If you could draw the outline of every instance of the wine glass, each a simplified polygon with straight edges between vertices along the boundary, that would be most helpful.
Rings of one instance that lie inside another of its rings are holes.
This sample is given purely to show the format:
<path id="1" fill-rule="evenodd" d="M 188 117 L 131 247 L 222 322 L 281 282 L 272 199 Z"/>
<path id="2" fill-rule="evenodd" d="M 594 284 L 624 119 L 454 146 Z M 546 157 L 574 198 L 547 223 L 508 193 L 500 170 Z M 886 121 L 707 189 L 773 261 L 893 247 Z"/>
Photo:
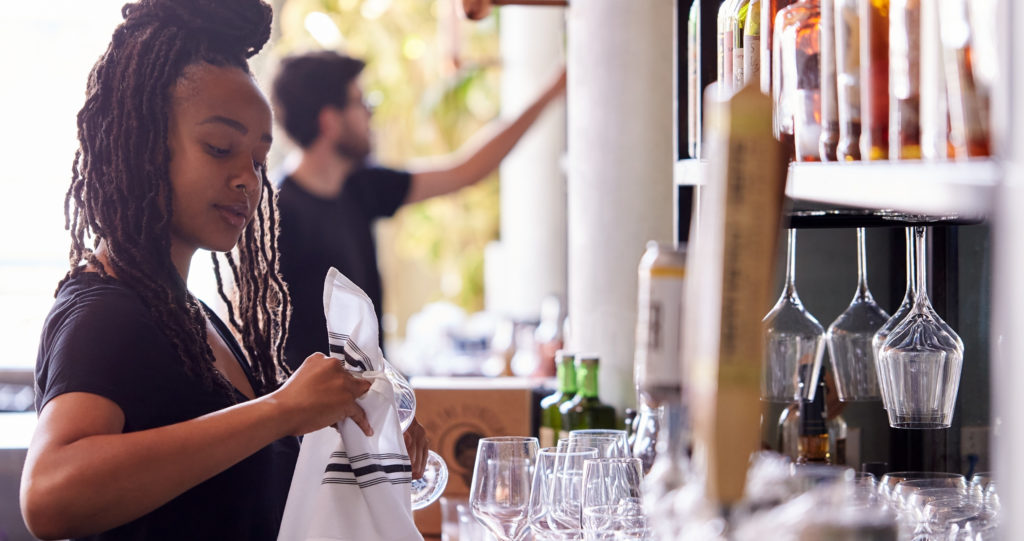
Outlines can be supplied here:
<path id="1" fill-rule="evenodd" d="M 824 329 L 816 319 L 804 308 L 795 288 L 795 266 L 796 230 L 791 228 L 788 232 L 786 273 L 785 285 L 781 297 L 763 320 L 766 357 L 763 364 L 762 395 L 763 400 L 791 402 L 800 393 L 805 400 L 813 400 L 817 385 L 807 385 L 800 391 L 798 366 L 809 365 L 808 381 L 814 382 L 818 381 L 824 347 Z"/>
<path id="2" fill-rule="evenodd" d="M 473 515 L 482 523 L 501 541 L 521 541 L 529 531 L 529 517 L 531 488 L 539 447 L 537 437 L 485 437 L 479 440 L 470 491 L 470 504 Z"/>
<path id="3" fill-rule="evenodd" d="M 881 377 L 881 373 L 878 371 L 881 349 L 890 334 L 906 317 L 910 312 L 914 304 L 917 284 L 916 273 L 916 253 L 915 249 L 916 243 L 912 227 L 908 227 L 905 232 L 906 242 L 906 251 L 907 285 L 905 295 L 900 305 L 896 311 L 878 330 L 872 339 L 872 346 L 883 404 L 884 409 L 890 410 L 889 400 L 896 393 L 885 388 L 889 380 Z"/>
<path id="4" fill-rule="evenodd" d="M 618 538 L 620 533 L 631 532 L 630 537 L 639 532 L 645 532 L 649 527 L 642 501 L 642 461 L 638 458 L 598 458 L 585 460 L 583 469 L 582 512 L 582 524 L 584 536 L 588 540 L 613 540 Z"/>
<path id="5" fill-rule="evenodd" d="M 882 387 L 883 392 L 890 392 L 888 413 L 891 426 L 895 428 L 915 428 L 926 429 L 949 428 L 953 414 L 963 361 L 963 341 L 937 314 L 929 301 L 926 284 L 926 231 L 924 227 L 915 227 L 916 279 L 916 297 L 910 313 L 889 335 L 881 347 L 879 359 L 879 375 L 886 382 Z"/>
<path id="6" fill-rule="evenodd" d="M 865 230 L 859 227 L 856 231 L 857 239 L 858 282 L 854 298 L 848 307 L 829 327 L 827 333 L 827 344 L 834 371 L 839 401 L 857 401 L 876 400 L 880 398 L 872 341 L 877 331 L 891 318 L 874 300 L 868 288 L 867 279 L 865 240 Z"/>
<path id="7" fill-rule="evenodd" d="M 631 456 L 627 433 L 625 430 L 617 429 L 577 429 L 569 431 L 569 439 L 572 440 L 579 438 L 606 437 L 613 438 L 616 442 L 615 446 L 617 449 L 612 456 L 627 457 Z"/>
<path id="8" fill-rule="evenodd" d="M 410 485 L 412 510 L 417 510 L 428 506 L 438 499 L 446 487 L 449 473 L 445 461 L 434 451 L 428 449 L 428 455 L 422 478 L 412 480 Z M 391 383 L 394 390 L 397 416 L 403 433 L 409 428 L 415 416 L 416 404 L 415 394 L 407 379 L 400 373 L 385 359 L 383 365 L 383 372 Z"/>
<path id="9" fill-rule="evenodd" d="M 540 450 L 533 480 L 530 499 L 529 524 L 537 540 L 548 539 L 560 541 L 579 540 L 582 536 L 581 512 L 583 467 L 586 459 L 598 458 L 597 450 L 589 447 L 573 447 L 570 451 L 557 448 L 545 448 Z"/>

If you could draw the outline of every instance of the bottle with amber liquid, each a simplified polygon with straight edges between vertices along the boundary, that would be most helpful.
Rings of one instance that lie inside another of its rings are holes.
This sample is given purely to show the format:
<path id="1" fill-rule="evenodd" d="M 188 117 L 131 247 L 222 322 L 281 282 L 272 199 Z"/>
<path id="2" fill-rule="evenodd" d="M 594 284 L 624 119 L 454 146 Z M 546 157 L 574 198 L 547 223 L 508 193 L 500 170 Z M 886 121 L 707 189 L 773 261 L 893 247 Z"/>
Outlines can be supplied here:
<path id="1" fill-rule="evenodd" d="M 834 28 L 835 44 L 838 113 L 839 125 L 839 139 L 836 152 L 838 161 L 857 161 L 861 159 L 860 148 L 861 127 L 860 42 L 860 22 L 858 4 L 859 0 L 834 0 Z"/>
<path id="2" fill-rule="evenodd" d="M 994 25 L 986 27 L 981 21 L 972 20 L 972 15 L 977 16 L 985 12 L 985 2 L 977 2 L 976 7 L 967 0 L 942 0 L 940 4 L 939 23 L 945 69 L 950 126 L 950 138 L 955 158 L 960 159 L 990 155 L 989 99 L 990 87 L 979 75 L 989 72 L 989 79 L 994 80 L 997 74 L 995 69 L 979 69 L 987 59 L 978 54 L 980 38 L 977 33 L 982 28 L 995 33 Z"/>
<path id="3" fill-rule="evenodd" d="M 601 401 L 598 396 L 598 381 L 599 357 L 595 355 L 577 355 L 576 359 L 577 393 L 573 399 L 561 405 L 562 423 L 559 437 L 567 437 L 572 430 L 587 429 L 617 429 L 617 418 L 615 408 Z"/>
<path id="4" fill-rule="evenodd" d="M 860 144 L 862 158 L 866 160 L 888 160 L 889 140 L 889 13 L 890 4 L 889 0 L 859 0 L 860 38 L 861 109 L 862 129 Z"/>
<path id="5" fill-rule="evenodd" d="M 775 96 L 774 92 L 775 85 L 773 67 L 774 43 L 774 24 L 778 11 L 794 3 L 797 0 L 762 0 L 759 10 L 760 20 L 760 86 L 763 94 Z"/>
<path id="6" fill-rule="evenodd" d="M 835 0 L 820 0 L 820 57 L 821 75 L 820 84 L 821 106 L 821 133 L 819 143 L 819 156 L 822 161 L 836 161 L 839 138 L 839 124 L 837 95 L 836 40 L 834 19 Z"/>
<path id="7" fill-rule="evenodd" d="M 781 92 L 779 99 L 780 133 L 785 133 L 791 128 L 795 147 L 795 160 L 800 161 L 818 161 L 821 128 L 820 57 L 820 0 L 801 0 L 778 12 L 775 23 L 775 41 L 778 49 L 779 73 Z"/>
<path id="8" fill-rule="evenodd" d="M 541 448 L 554 447 L 561 431 L 562 418 L 560 407 L 573 399 L 576 394 L 577 387 L 574 360 L 575 356 L 571 353 L 559 350 L 556 354 L 556 375 L 558 383 L 558 388 L 556 392 L 542 399 L 540 403 L 541 411 L 539 438 Z"/>
<path id="9" fill-rule="evenodd" d="M 800 400 L 799 419 L 799 433 L 796 462 L 800 464 L 809 463 L 831 463 L 829 439 L 829 434 L 826 422 L 826 411 L 825 407 L 826 393 L 824 381 L 819 378 L 819 387 L 813 401 Z"/>
<path id="10" fill-rule="evenodd" d="M 921 0 L 891 0 L 889 22 L 890 100 L 889 104 L 890 126 L 889 154 L 892 159 L 920 159 L 922 155 L 920 117 L 920 101 L 921 19 Z"/>

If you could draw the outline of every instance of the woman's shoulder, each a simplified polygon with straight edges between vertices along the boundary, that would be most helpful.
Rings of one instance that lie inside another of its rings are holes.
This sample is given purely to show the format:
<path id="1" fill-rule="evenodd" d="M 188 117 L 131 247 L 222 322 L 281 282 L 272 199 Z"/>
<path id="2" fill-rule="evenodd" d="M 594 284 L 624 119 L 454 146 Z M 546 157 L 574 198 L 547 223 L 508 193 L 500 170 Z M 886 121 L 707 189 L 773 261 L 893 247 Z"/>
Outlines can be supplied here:
<path id="1" fill-rule="evenodd" d="M 56 298 L 45 323 L 44 334 L 59 333 L 69 327 L 85 326 L 94 331 L 105 328 L 115 333 L 142 333 L 156 330 L 151 314 L 135 291 L 117 279 L 91 272 L 81 272 L 64 280 L 57 293 Z"/>

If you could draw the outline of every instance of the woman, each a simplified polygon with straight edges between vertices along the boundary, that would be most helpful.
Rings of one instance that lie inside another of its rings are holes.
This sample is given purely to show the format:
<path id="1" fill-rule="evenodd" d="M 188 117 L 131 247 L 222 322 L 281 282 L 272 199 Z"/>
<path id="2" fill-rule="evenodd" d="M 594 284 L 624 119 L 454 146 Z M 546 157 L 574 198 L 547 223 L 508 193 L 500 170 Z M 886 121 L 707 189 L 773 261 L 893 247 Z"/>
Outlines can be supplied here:
<path id="1" fill-rule="evenodd" d="M 276 210 L 264 163 L 271 143 L 271 109 L 249 72 L 246 60 L 261 49 L 270 34 L 271 8 L 260 0 L 143 0 L 123 7 L 124 20 L 89 76 L 85 104 L 78 116 L 80 146 L 64 208 L 72 238 L 71 269 L 60 285 L 43 331 L 36 369 L 38 425 L 28 453 L 21 485 L 21 509 L 31 533 L 41 538 L 138 539 L 275 539 L 298 449 L 297 436 L 351 417 L 368 435 L 372 432 L 356 400 L 370 385 L 351 376 L 338 361 L 314 353 L 281 385 L 278 377 L 289 372 L 281 360 L 289 295 L 277 274 Z M 199 248 L 225 253 L 237 295 L 229 300 L 218 275 L 218 285 L 241 347 L 223 322 L 185 289 L 191 257 Z"/>

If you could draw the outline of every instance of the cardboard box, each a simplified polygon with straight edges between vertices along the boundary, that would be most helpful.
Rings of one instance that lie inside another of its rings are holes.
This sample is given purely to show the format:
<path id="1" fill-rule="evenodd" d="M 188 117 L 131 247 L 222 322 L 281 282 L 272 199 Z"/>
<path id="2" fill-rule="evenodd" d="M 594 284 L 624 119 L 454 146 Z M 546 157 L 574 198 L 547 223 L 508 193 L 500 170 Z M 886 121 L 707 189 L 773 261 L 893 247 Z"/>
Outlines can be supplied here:
<path id="1" fill-rule="evenodd" d="M 413 377 L 411 382 L 417 397 L 416 419 L 426 430 L 430 443 L 430 448 L 443 457 L 450 472 L 444 495 L 469 495 L 478 441 L 483 437 L 500 436 L 536 436 L 539 413 L 539 398 L 550 390 L 544 387 L 545 381 L 525 378 L 437 378 Z M 439 501 L 414 513 L 417 526 L 425 536 L 438 536 L 441 532 L 441 511 Z"/>

